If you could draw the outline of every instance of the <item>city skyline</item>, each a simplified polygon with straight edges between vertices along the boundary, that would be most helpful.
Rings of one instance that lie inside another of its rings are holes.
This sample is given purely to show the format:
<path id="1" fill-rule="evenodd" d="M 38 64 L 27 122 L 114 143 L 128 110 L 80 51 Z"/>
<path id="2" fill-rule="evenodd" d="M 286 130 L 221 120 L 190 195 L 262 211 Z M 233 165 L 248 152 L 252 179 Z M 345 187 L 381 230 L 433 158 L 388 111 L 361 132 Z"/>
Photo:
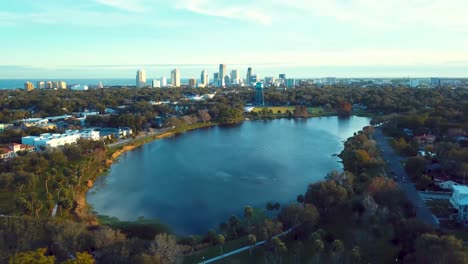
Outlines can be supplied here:
<path id="1" fill-rule="evenodd" d="M 177 0 L 169 2 L 158 0 L 85 0 L 81 1 L 61 0 L 33 1 L 29 0 L 1 1 L 0 6 L 0 29 L 5 40 L 0 45 L 2 57 L 0 64 L 0 78 L 62 78 L 131 77 L 126 71 L 153 65 L 168 65 L 168 69 L 177 67 L 184 71 L 197 64 L 214 66 L 219 64 L 253 66 L 261 76 L 269 69 L 276 68 L 273 72 L 286 71 L 295 78 L 331 76 L 346 77 L 400 77 L 405 76 L 424 77 L 433 76 L 468 77 L 468 24 L 464 12 L 468 7 L 468 2 L 459 0 L 383 1 L 334 0 L 307 1 L 264 0 L 252 1 Z M 203 35 L 216 41 L 204 41 L 199 28 L 204 28 Z M 193 76 L 200 74 L 198 69 L 188 73 Z M 291 70 L 278 70 L 286 66 Z"/>

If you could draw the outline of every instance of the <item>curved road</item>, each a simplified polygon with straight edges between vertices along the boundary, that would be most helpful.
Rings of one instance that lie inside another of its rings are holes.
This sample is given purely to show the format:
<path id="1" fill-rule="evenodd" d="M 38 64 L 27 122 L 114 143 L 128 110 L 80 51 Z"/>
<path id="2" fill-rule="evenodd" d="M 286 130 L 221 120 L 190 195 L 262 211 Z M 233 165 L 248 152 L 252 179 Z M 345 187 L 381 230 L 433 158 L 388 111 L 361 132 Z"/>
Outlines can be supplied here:
<path id="1" fill-rule="evenodd" d="M 204 264 L 211 263 L 229 256 L 248 250 L 251 248 L 251 246 L 246 246 L 230 252 L 229 252 L 214 258 L 209 259 L 199 263 L 200 264 Z M 273 238 L 276 237 L 280 237 L 285 235 L 289 233 L 299 226 L 300 225 L 297 225 L 277 235 L 273 236 Z M 254 245 L 252 247 L 253 248 L 266 243 L 266 239 L 262 241 L 258 242 Z"/>
<path id="2" fill-rule="evenodd" d="M 413 205 L 416 210 L 416 214 L 419 219 L 435 228 L 439 228 L 439 223 L 436 218 L 426 206 L 418 192 L 408 176 L 401 163 L 405 159 L 403 159 L 396 153 L 389 143 L 388 138 L 384 136 L 381 128 L 376 128 L 374 138 L 382 152 L 383 157 L 397 177 L 397 181 L 400 186 L 404 191 L 408 199 Z"/>

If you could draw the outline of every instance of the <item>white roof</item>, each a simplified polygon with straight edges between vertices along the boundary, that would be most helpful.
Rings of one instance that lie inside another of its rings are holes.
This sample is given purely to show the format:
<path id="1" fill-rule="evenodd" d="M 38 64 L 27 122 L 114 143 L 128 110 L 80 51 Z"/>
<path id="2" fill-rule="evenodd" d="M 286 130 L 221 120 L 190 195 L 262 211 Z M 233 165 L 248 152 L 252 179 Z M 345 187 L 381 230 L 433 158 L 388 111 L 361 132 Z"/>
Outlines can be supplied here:
<path id="1" fill-rule="evenodd" d="M 460 194 L 461 195 L 468 195 L 468 186 L 462 185 L 453 185 L 452 187 L 454 192 L 456 192 Z"/>

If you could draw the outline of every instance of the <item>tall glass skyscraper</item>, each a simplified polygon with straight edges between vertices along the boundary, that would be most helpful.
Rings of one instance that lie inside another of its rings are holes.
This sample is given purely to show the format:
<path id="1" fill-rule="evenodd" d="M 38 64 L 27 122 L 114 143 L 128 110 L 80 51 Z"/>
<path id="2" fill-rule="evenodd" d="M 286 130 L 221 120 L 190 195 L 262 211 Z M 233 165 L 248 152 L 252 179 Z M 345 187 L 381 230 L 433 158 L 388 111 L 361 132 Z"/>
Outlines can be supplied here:
<path id="1" fill-rule="evenodd" d="M 220 64 L 219 69 L 219 77 L 221 80 L 221 86 L 225 86 L 224 79 L 224 78 L 227 74 L 227 68 L 226 64 Z"/>

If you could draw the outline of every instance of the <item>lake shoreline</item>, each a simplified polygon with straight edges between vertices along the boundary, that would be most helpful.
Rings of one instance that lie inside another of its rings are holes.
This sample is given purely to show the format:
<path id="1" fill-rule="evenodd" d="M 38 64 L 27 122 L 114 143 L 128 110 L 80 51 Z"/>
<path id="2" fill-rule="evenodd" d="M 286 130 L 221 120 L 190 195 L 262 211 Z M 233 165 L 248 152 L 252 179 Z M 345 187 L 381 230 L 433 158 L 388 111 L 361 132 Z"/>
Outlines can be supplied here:
<path id="1" fill-rule="evenodd" d="M 196 130 L 200 128 L 207 128 L 213 126 L 219 126 L 219 124 L 214 123 L 208 124 L 204 124 L 200 123 L 197 127 L 183 128 L 175 130 L 177 131 L 172 131 L 154 136 L 148 139 L 138 140 L 138 143 L 133 142 L 129 142 L 133 147 L 126 149 L 123 152 L 121 147 L 113 152 L 112 163 L 108 162 L 109 167 L 123 154 L 129 151 L 134 150 L 142 146 L 152 142 L 159 139 L 165 138 L 186 132 L 187 131 Z M 103 215 L 105 216 L 114 217 L 102 212 L 97 211 L 92 213 L 92 209 L 87 203 L 89 211 L 94 217 L 98 217 Z M 126 218 L 122 218 L 121 222 L 136 222 L 139 220 L 131 220 Z M 95 180 L 105 173 L 102 173 L 93 179 Z M 321 119 L 316 117 L 305 118 L 308 119 Z M 162 224 L 168 221 L 161 220 Z M 108 168 L 102 172 L 108 172 Z M 90 190 L 90 188 L 88 188 L 85 194 Z M 278 118 L 281 119 L 290 119 L 290 118 Z M 266 121 L 275 121 L 273 120 L 263 120 Z M 330 116 L 326 116 L 325 118 L 330 118 Z M 152 219 L 151 217 L 144 219 Z M 258 120 L 250 120 L 253 121 L 260 121 Z M 358 115 L 353 117 L 359 117 Z M 291 118 L 292 120 L 296 118 Z M 230 127 L 229 125 L 225 127 Z M 234 125 L 233 127 L 238 127 Z M 272 196 L 271 198 L 276 198 Z M 336 154 L 337 152 L 332 153 Z M 338 156 L 334 156 L 335 158 Z"/>

